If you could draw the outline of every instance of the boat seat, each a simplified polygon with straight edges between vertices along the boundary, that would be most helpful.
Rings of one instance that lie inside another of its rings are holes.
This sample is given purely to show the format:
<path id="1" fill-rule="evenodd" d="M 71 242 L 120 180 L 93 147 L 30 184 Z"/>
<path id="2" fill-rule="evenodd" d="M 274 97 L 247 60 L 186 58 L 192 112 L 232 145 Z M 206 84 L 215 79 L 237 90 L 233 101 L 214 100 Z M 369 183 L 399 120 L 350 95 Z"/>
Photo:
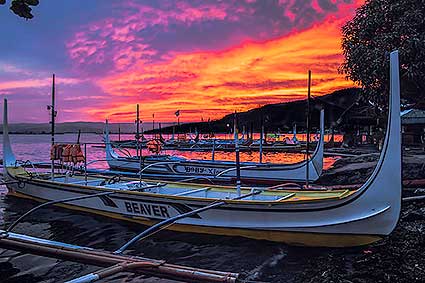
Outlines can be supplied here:
<path id="1" fill-rule="evenodd" d="M 276 200 L 276 202 L 278 202 L 289 199 L 290 198 L 291 198 L 297 194 L 295 193 L 292 193 L 288 194 Z"/>
<path id="2" fill-rule="evenodd" d="M 69 181 L 66 183 L 73 184 L 95 184 L 99 183 L 103 181 L 103 179 L 96 179 L 92 180 L 87 180 L 87 183 L 85 180 L 73 181 Z"/>
<path id="3" fill-rule="evenodd" d="M 212 188 L 210 187 L 203 187 L 205 188 L 196 189 L 188 191 L 186 191 L 179 193 L 173 195 L 175 196 L 182 196 L 191 194 L 199 192 L 207 191 L 208 190 Z"/>

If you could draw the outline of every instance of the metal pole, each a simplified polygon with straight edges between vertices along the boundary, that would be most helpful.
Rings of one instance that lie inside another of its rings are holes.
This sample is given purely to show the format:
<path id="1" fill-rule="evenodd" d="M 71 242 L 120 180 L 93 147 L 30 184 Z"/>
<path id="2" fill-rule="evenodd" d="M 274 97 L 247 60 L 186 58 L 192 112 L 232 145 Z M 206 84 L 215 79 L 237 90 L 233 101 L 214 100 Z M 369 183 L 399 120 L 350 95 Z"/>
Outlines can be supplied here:
<path id="1" fill-rule="evenodd" d="M 140 155 L 139 152 L 139 141 L 140 137 L 139 126 L 139 104 L 137 104 L 136 107 L 136 122 L 135 120 L 136 126 L 136 133 L 135 137 L 136 141 L 136 156 L 138 157 Z"/>
<path id="2" fill-rule="evenodd" d="M 55 108 L 55 74 L 53 74 L 52 91 L 51 113 L 51 141 L 52 147 L 54 146 L 55 142 L 55 115 L 56 117 Z M 54 177 L 54 160 L 52 160 L 51 165 L 51 178 L 53 181 Z"/>
<path id="3" fill-rule="evenodd" d="M 241 185 L 240 166 L 240 156 L 239 143 L 237 127 L 237 114 L 235 111 L 234 118 L 234 134 L 235 144 L 236 164 L 236 183 L 237 195 L 240 196 L 241 194 Z"/>
<path id="4" fill-rule="evenodd" d="M 214 136 L 213 140 L 212 155 L 212 161 L 216 160 L 215 159 L 215 141 L 216 141 Z"/>
<path id="5" fill-rule="evenodd" d="M 136 107 L 136 153 L 139 160 L 139 187 L 141 187 L 142 181 L 142 156 L 141 152 L 142 150 L 140 147 L 140 128 L 139 130 L 140 125 L 139 106 L 139 104 L 137 104 Z"/>
<path id="6" fill-rule="evenodd" d="M 118 138 L 120 142 L 121 140 L 121 131 L 120 124 L 118 124 Z"/>
<path id="7" fill-rule="evenodd" d="M 177 220 L 186 218 L 208 210 L 216 208 L 228 204 L 227 200 L 223 199 L 219 199 L 205 206 L 189 211 L 161 221 L 151 226 L 144 231 L 135 236 L 130 240 L 118 249 L 112 253 L 115 254 L 120 254 L 124 252 L 129 246 L 136 242 L 140 240 L 148 237 L 160 230 L 164 227 L 169 227 L 166 225 L 170 225 L 176 222 Z M 263 191 L 257 189 L 247 194 L 230 199 L 233 200 L 237 200 L 247 198 L 247 197 L 256 195 L 261 193 Z"/>
<path id="8" fill-rule="evenodd" d="M 179 140 L 180 136 L 180 130 L 179 115 L 177 118 L 177 140 Z"/>
<path id="9" fill-rule="evenodd" d="M 154 112 L 152 115 L 152 128 L 153 140 L 155 137 L 155 127 Z"/>
<path id="10" fill-rule="evenodd" d="M 307 114 L 306 131 L 307 135 L 306 140 L 306 158 L 307 162 L 306 171 L 306 187 L 308 190 L 309 184 L 309 164 L 310 162 L 309 157 L 310 137 L 310 106 L 311 86 L 311 70 L 309 70 L 308 73 L 308 88 L 307 107 Z"/>
<path id="11" fill-rule="evenodd" d="M 251 127 L 250 140 L 253 141 L 254 139 L 254 124 L 255 123 L 251 122 Z"/>
<path id="12" fill-rule="evenodd" d="M 161 142 L 163 141 L 162 136 L 162 126 L 160 121 L 158 124 L 159 128 L 158 129 L 158 138 Z M 157 156 L 159 153 L 158 151 Z"/>
<path id="13" fill-rule="evenodd" d="M 264 124 L 263 118 L 261 118 L 261 123 L 260 138 L 259 155 L 259 162 L 262 163 L 263 151 L 263 140 L 264 130 L 264 126 L 263 122 Z"/>
<path id="14" fill-rule="evenodd" d="M 84 166 L 85 180 L 85 184 L 87 187 L 87 179 L 88 181 L 87 174 L 87 145 L 88 144 L 84 143 Z"/>

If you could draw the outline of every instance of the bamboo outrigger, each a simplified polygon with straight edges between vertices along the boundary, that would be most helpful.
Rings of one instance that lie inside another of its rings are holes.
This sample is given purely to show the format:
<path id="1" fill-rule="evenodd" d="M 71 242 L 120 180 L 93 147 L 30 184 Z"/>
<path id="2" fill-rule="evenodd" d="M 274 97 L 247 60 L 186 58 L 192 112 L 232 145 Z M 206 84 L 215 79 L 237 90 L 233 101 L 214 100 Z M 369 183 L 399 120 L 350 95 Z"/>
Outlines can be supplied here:
<path id="1" fill-rule="evenodd" d="M 212 186 L 174 182 L 156 184 L 134 179 L 122 179 L 99 176 L 56 174 L 51 178 L 50 174 L 31 174 L 19 165 L 11 149 L 8 133 L 7 108 L 5 102 L 4 125 L 4 177 L 6 181 L 17 181 L 8 185 L 11 194 L 43 202 L 67 198 L 78 198 L 58 205 L 71 209 L 103 215 L 108 217 L 150 225 L 163 221 L 167 223 L 166 229 L 188 232 L 237 236 L 283 242 L 294 245 L 340 247 L 365 245 L 376 241 L 392 232 L 399 220 L 401 197 L 401 167 L 400 102 L 398 52 L 391 52 L 390 68 L 391 88 L 387 131 L 383 148 L 377 166 L 365 184 L 355 190 L 325 190 L 318 191 L 311 188 L 307 190 L 288 189 L 282 186 L 277 186 L 259 190 L 252 188 L 243 188 L 238 192 L 234 187 Z M 87 199 L 82 197 L 103 193 L 107 195 Z"/>
<path id="2" fill-rule="evenodd" d="M 98 266 L 105 268 L 68 282 L 72 283 L 93 282 L 107 277 L 120 272 L 131 272 L 151 275 L 157 277 L 184 281 L 185 282 L 206 282 L 215 283 L 219 282 L 233 283 L 238 282 L 239 275 L 236 273 L 216 271 L 169 264 L 164 261 L 134 256 L 117 255 L 110 252 L 101 251 L 90 248 L 53 241 L 0 230 L 0 247 L 17 251 L 67 260 Z"/>

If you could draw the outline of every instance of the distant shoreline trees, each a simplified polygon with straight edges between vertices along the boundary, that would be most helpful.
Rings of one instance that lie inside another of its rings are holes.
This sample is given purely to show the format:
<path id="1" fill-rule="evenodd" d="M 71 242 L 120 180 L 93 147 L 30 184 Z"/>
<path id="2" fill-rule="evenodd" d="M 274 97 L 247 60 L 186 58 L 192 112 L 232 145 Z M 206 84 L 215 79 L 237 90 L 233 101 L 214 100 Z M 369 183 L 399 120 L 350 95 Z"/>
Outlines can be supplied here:
<path id="1" fill-rule="evenodd" d="M 404 102 L 423 109 L 425 98 L 425 1 L 421 0 L 367 0 L 364 5 L 356 10 L 356 15 L 342 27 L 342 46 L 344 61 L 338 70 L 362 87 L 364 97 L 382 107 L 386 107 L 388 102 L 389 80 L 389 52 L 396 49 L 400 51 L 401 92 Z"/>

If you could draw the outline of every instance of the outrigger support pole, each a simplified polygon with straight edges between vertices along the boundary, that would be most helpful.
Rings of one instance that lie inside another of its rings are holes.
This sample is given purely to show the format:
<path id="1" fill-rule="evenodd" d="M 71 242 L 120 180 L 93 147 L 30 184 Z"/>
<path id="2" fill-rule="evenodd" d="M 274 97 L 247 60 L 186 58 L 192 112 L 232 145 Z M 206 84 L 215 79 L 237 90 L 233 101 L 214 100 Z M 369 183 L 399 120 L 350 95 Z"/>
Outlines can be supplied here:
<path id="1" fill-rule="evenodd" d="M 129 246 L 141 239 L 146 238 L 163 229 L 163 227 L 167 227 L 173 224 L 178 220 L 192 216 L 201 212 L 222 206 L 226 205 L 228 200 L 218 199 L 218 200 L 208 205 L 188 212 L 166 219 L 150 227 L 144 231 L 134 237 L 129 241 L 114 252 L 114 254 L 120 254 L 124 252 Z M 229 200 L 237 200 L 262 193 L 264 190 L 253 190 L 252 192 L 244 195 L 239 196 Z"/>
<path id="2" fill-rule="evenodd" d="M 87 195 L 76 197 L 62 199 L 49 201 L 41 204 L 31 209 L 22 215 L 9 226 L 3 233 L 7 235 L 8 233 L 12 231 L 13 228 L 25 218 L 29 215 L 38 210 L 44 207 L 60 203 L 64 203 L 74 201 L 91 198 L 96 197 L 105 196 L 115 194 L 120 192 L 120 190 L 115 190 L 113 191 L 103 192 L 95 194 Z M 153 188 L 164 186 L 167 184 L 159 183 L 157 184 L 144 187 L 139 187 L 128 189 L 131 191 L 143 190 Z"/>
<path id="3" fill-rule="evenodd" d="M 73 282 L 93 282 L 96 278 L 101 279 L 121 271 L 127 271 L 140 274 L 145 274 L 161 278 L 166 278 L 185 282 L 228 283 L 242 282 L 238 280 L 239 275 L 236 273 L 216 271 L 183 266 L 166 263 L 165 261 L 133 256 L 119 255 L 115 255 L 107 251 L 101 251 L 86 247 L 63 243 L 14 233 L 10 233 L 7 237 L 0 237 L 0 247 L 12 250 L 66 260 L 97 266 L 106 268 L 78 278 L 80 280 Z M 0 234 L 6 234 L 1 229 Z M 86 279 L 93 279 L 89 281 Z"/>

